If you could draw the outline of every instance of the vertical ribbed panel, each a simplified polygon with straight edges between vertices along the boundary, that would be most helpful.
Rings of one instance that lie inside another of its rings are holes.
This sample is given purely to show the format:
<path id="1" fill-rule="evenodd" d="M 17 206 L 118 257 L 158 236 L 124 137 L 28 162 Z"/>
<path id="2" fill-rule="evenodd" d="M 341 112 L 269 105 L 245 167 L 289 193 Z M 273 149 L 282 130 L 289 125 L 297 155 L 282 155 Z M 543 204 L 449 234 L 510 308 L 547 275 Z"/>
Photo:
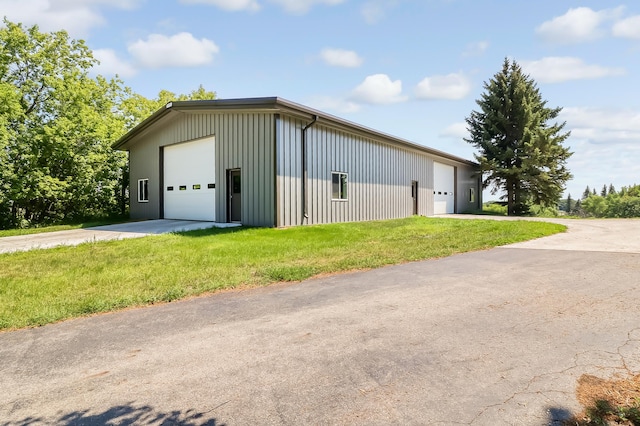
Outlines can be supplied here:
<path id="1" fill-rule="evenodd" d="M 275 193 L 274 148 L 274 114 L 252 113 L 219 113 L 210 115 L 212 127 L 216 133 L 216 169 L 217 175 L 216 210 L 216 217 L 226 218 L 228 202 L 226 188 L 228 170 L 241 168 L 242 192 L 242 224 L 256 226 L 276 226 L 276 221 L 274 206 Z"/>
<path id="2" fill-rule="evenodd" d="M 386 219 L 405 217 L 412 215 L 411 181 L 418 181 L 418 214 L 433 216 L 434 159 L 457 167 L 457 211 L 462 212 L 477 207 L 477 203 L 468 203 L 469 188 L 475 188 L 476 201 L 482 195 L 473 167 L 449 160 L 389 141 L 375 139 L 328 126 L 319 121 L 307 130 L 308 219 L 303 222 L 302 175 L 302 128 L 310 122 L 282 114 L 277 116 L 269 113 L 199 112 L 180 114 L 155 125 L 152 130 L 142 135 L 130 151 L 131 177 L 131 218 L 158 218 L 160 214 L 160 147 L 210 136 L 216 136 L 216 218 L 220 221 L 227 221 L 227 170 L 241 168 L 242 184 L 242 224 L 257 226 L 294 226 L 304 223 L 308 224 Z M 348 201 L 335 201 L 331 199 L 331 172 L 343 172 L 348 174 Z M 137 203 L 137 179 L 149 178 L 149 203 Z"/>
<path id="3" fill-rule="evenodd" d="M 425 153 L 328 127 L 318 123 L 307 130 L 308 208 L 308 219 L 305 223 L 312 224 L 400 218 L 412 215 L 411 182 L 417 180 L 419 189 L 418 214 L 423 215 L 433 215 L 433 157 Z M 292 226 L 302 223 L 302 163 L 301 158 L 302 128 L 308 123 L 284 116 L 279 121 L 279 130 L 277 168 L 280 191 L 277 202 L 280 215 L 278 226 Z M 331 172 L 348 173 L 348 201 L 332 200 Z"/>
<path id="4" fill-rule="evenodd" d="M 302 128 L 307 124 L 299 120 L 284 117 L 277 120 L 279 138 L 277 142 L 277 159 L 276 172 L 279 180 L 277 199 L 279 215 L 279 222 L 276 226 L 294 226 L 302 223 L 302 193 L 301 183 L 303 170 L 302 169 L 301 153 Z M 309 205 L 312 204 L 313 191 L 308 191 Z"/>
<path id="5" fill-rule="evenodd" d="M 274 123 L 273 114 L 257 113 L 220 113 L 186 113 L 166 122 L 143 136 L 130 150 L 131 172 L 131 181 L 137 183 L 137 179 L 149 178 L 149 203 L 137 203 L 137 194 L 132 192 L 131 218 L 159 218 L 160 173 L 159 158 L 160 147 L 197 139 L 214 135 L 216 139 L 215 169 L 216 173 L 216 219 L 221 222 L 227 221 L 227 170 L 241 168 L 242 190 L 242 223 L 246 225 L 259 226 L 275 226 L 274 201 L 275 197 L 274 144 Z M 137 190 L 132 183 L 132 190 Z"/>
<path id="6" fill-rule="evenodd" d="M 457 212 L 460 213 L 470 212 L 482 208 L 482 190 L 481 185 L 478 180 L 478 173 L 470 167 L 458 165 L 457 168 L 457 183 L 456 192 Z M 474 202 L 470 201 L 469 194 L 472 187 L 474 191 Z"/>
<path id="7" fill-rule="evenodd" d="M 144 144 L 140 143 L 131 149 L 129 158 L 130 168 L 130 217 L 133 219 L 155 219 L 159 218 L 159 201 L 160 193 L 159 170 L 159 146 L 152 144 Z M 148 202 L 144 203 L 138 203 L 138 179 L 149 179 L 149 184 L 148 189 L 149 193 Z"/>

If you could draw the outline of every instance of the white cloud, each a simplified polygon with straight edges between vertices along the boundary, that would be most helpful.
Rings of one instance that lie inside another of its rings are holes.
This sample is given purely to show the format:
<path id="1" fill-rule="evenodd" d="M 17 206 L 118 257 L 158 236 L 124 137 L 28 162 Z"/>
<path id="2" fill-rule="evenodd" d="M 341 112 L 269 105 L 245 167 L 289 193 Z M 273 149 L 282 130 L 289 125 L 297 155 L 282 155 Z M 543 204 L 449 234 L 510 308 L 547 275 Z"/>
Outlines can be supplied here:
<path id="1" fill-rule="evenodd" d="M 129 63 L 119 58 L 114 50 L 110 49 L 95 49 L 93 53 L 94 58 L 100 61 L 100 64 L 93 67 L 93 73 L 108 76 L 113 76 L 117 75 L 121 77 L 129 77 L 134 75 L 138 72 L 135 67 Z"/>
<path id="2" fill-rule="evenodd" d="M 371 0 L 364 4 L 361 9 L 361 14 L 366 22 L 372 25 L 377 23 L 384 19 L 389 10 L 396 6 L 398 0 Z"/>
<path id="3" fill-rule="evenodd" d="M 467 138 L 469 137 L 469 133 L 467 129 L 467 125 L 466 122 L 457 122 L 448 126 L 441 131 L 439 135 L 445 137 L 449 137 L 457 139 Z"/>
<path id="4" fill-rule="evenodd" d="M 362 7 L 361 12 L 364 19 L 367 23 L 372 25 L 377 23 L 383 19 L 385 15 L 385 12 L 379 4 L 372 2 L 366 4 Z"/>
<path id="5" fill-rule="evenodd" d="M 576 139 L 572 136 L 568 142 L 574 154 L 569 159 L 567 165 L 569 169 L 574 176 L 573 180 L 568 182 L 566 193 L 571 193 L 573 198 L 579 198 L 587 185 L 599 191 L 603 184 L 612 183 L 618 191 L 622 186 L 628 186 L 639 182 L 640 170 L 640 164 L 636 160 L 640 155 L 640 146 L 632 144 L 618 144 L 614 145 L 589 143 L 588 141 Z"/>
<path id="6" fill-rule="evenodd" d="M 550 42 L 562 44 L 568 44 L 584 42 L 593 40 L 603 36 L 605 32 L 601 27 L 604 22 L 618 18 L 622 13 L 624 8 L 620 7 L 613 9 L 604 9 L 599 11 L 595 11 L 587 7 L 579 7 L 568 11 L 562 15 L 545 22 L 536 28 L 536 33 L 545 40 Z"/>
<path id="7" fill-rule="evenodd" d="M 640 156 L 640 110 L 595 108 L 583 107 L 565 107 L 560 113 L 558 120 L 566 122 L 566 130 L 571 130 L 571 135 L 565 143 L 574 154 L 569 158 L 567 166 L 575 178 L 568 182 L 566 193 L 571 193 L 573 198 L 579 197 L 586 186 L 595 187 L 599 191 L 602 185 L 612 183 L 617 188 L 639 182 L 640 170 L 640 164 L 637 160 Z"/>
<path id="8" fill-rule="evenodd" d="M 212 62 L 215 54 L 219 52 L 218 46 L 212 41 L 204 38 L 199 40 L 189 33 L 184 32 L 171 36 L 167 36 L 159 34 L 152 34 L 148 36 L 147 40 L 139 40 L 129 45 L 128 50 L 140 65 L 147 68 L 180 67 L 193 67 L 207 64 Z"/>
<path id="9" fill-rule="evenodd" d="M 624 75 L 627 71 L 623 68 L 610 68 L 597 65 L 586 64 L 582 59 L 573 57 L 548 57 L 535 61 L 522 61 L 521 64 L 523 70 L 536 80 L 543 83 L 555 83 L 573 80 L 595 79 L 599 78 Z"/>
<path id="10" fill-rule="evenodd" d="M 480 41 L 474 42 L 468 45 L 462 55 L 466 57 L 473 56 L 479 56 L 483 54 L 487 50 L 489 46 L 489 42 L 485 41 Z"/>
<path id="11" fill-rule="evenodd" d="M 323 61 L 327 64 L 332 66 L 352 68 L 358 67 L 362 64 L 363 60 L 356 52 L 348 50 L 340 49 L 325 48 L 321 51 L 320 55 Z"/>
<path id="12" fill-rule="evenodd" d="M 297 14 L 303 14 L 307 12 L 314 6 L 318 4 L 332 6 L 337 5 L 342 3 L 347 0 L 270 0 L 271 2 L 279 5 L 283 7 L 287 12 Z"/>
<path id="13" fill-rule="evenodd" d="M 134 9 L 141 5 L 145 0 L 66 0 L 64 1 L 58 1 L 57 4 L 64 4 L 72 6 L 79 6 L 83 5 L 92 4 L 98 5 L 102 4 L 115 7 L 126 10 Z"/>
<path id="14" fill-rule="evenodd" d="M 63 8 L 55 7 L 50 0 L 34 0 L 26 2 L 23 0 L 8 0 L 2 2 L 2 14 L 10 20 L 14 22 L 20 22 L 27 26 L 38 25 L 41 31 L 47 32 L 58 31 L 64 29 L 73 36 L 78 37 L 86 36 L 91 28 L 98 26 L 103 25 L 105 21 L 101 15 L 87 6 L 83 6 L 70 8 Z"/>
<path id="15" fill-rule="evenodd" d="M 371 104 L 388 104 L 406 101 L 407 97 L 402 95 L 402 84 L 401 80 L 392 81 L 386 74 L 375 74 L 365 78 L 365 80 L 352 91 L 351 100 L 362 103 Z"/>
<path id="16" fill-rule="evenodd" d="M 252 12 L 259 11 L 260 7 L 259 3 L 255 0 L 180 0 L 181 3 L 192 4 L 207 4 L 215 6 L 228 11 L 248 11 Z"/>
<path id="17" fill-rule="evenodd" d="M 139 5 L 142 0 L 93 0 L 89 1 L 77 0 L 56 1 L 52 0 L 0 0 L 1 15 L 14 22 L 20 22 L 27 26 L 38 25 L 43 32 L 49 32 L 65 30 L 74 38 L 86 37 L 92 28 L 104 25 L 106 21 L 100 12 L 100 7 L 113 7 L 123 9 L 130 9 Z"/>
<path id="18" fill-rule="evenodd" d="M 593 108 L 577 107 L 572 107 L 568 108 L 564 108 L 559 115 L 559 120 L 567 122 L 567 129 L 572 131 L 571 138 L 583 139 L 595 143 L 606 143 L 604 144 L 633 142 L 636 146 L 640 147 L 640 112 L 631 110 L 614 110 Z"/>
<path id="19" fill-rule="evenodd" d="M 307 104 L 317 109 L 322 110 L 335 111 L 341 113 L 353 113 L 358 111 L 362 108 L 360 105 L 354 102 L 340 98 L 336 97 L 326 96 L 319 96 L 309 100 Z"/>
<path id="20" fill-rule="evenodd" d="M 615 23 L 612 29 L 613 36 L 633 39 L 640 39 L 640 15 L 637 15 L 621 20 Z"/>
<path id="21" fill-rule="evenodd" d="M 467 96 L 471 89 L 471 83 L 465 75 L 461 73 L 453 73 L 446 75 L 438 75 L 424 78 L 417 86 L 415 92 L 417 97 L 421 99 L 437 99 L 458 100 Z"/>

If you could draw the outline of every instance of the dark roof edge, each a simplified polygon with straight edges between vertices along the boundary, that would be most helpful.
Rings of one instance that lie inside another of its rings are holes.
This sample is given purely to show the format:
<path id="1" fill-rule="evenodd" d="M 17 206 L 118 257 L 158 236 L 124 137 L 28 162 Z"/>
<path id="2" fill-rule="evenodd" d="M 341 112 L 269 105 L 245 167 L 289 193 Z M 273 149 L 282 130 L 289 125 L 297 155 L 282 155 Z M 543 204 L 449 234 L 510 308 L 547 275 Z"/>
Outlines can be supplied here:
<path id="1" fill-rule="evenodd" d="M 141 133 L 154 123 L 167 114 L 174 110 L 184 111 L 193 110 L 206 110 L 214 108 L 218 110 L 246 108 L 276 110 L 307 116 L 310 120 L 315 115 L 322 121 L 336 124 L 342 127 L 359 131 L 384 140 L 388 140 L 414 149 L 468 165 L 476 166 L 477 163 L 424 145 L 420 145 L 358 124 L 279 97 L 262 97 L 254 98 L 177 101 L 169 103 L 136 126 L 111 146 L 115 149 L 120 148 L 136 136 Z"/>

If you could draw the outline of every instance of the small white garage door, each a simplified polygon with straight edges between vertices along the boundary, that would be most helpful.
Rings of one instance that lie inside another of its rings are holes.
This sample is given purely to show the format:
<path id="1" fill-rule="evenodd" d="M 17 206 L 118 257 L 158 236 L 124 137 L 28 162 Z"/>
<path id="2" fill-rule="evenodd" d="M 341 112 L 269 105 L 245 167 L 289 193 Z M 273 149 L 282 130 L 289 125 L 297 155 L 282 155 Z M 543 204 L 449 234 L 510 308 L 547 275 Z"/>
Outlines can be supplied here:
<path id="1" fill-rule="evenodd" d="M 434 214 L 447 214 L 454 213 L 455 209 L 455 168 L 452 166 L 436 162 L 434 162 Z"/>
<path id="2" fill-rule="evenodd" d="M 164 147 L 164 218 L 170 219 L 215 221 L 215 137 L 193 141 Z"/>

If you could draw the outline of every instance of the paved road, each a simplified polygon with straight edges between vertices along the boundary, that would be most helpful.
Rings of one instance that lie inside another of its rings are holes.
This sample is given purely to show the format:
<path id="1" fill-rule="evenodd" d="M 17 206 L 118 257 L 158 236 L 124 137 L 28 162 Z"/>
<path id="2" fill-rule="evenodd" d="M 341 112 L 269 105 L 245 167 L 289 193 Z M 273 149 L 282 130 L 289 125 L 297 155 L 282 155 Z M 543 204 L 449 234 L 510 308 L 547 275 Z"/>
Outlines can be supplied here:
<path id="1" fill-rule="evenodd" d="M 625 252 L 607 251 L 586 251 L 545 248 L 549 241 L 565 238 L 584 222 L 575 222 L 570 233 L 539 240 L 527 248 L 506 247 L 363 272 L 312 279 L 299 284 L 227 293 L 170 304 L 69 321 L 45 327 L 0 334 L 0 419 L 7 424 L 206 424 L 211 425 L 286 424 L 546 425 L 578 408 L 574 395 L 576 381 L 583 373 L 606 377 L 640 371 L 640 249 Z M 636 221 L 628 221 L 615 228 L 619 239 L 640 241 Z"/>
<path id="2" fill-rule="evenodd" d="M 7 237 L 0 238 L 0 253 L 50 248 L 63 245 L 76 245 L 89 242 L 112 240 L 118 240 L 130 238 L 136 238 L 167 233 L 209 228 L 215 226 L 239 226 L 235 224 L 224 224 L 209 222 L 177 220 L 149 220 L 147 221 L 131 222 L 119 224 L 71 230 Z"/>

